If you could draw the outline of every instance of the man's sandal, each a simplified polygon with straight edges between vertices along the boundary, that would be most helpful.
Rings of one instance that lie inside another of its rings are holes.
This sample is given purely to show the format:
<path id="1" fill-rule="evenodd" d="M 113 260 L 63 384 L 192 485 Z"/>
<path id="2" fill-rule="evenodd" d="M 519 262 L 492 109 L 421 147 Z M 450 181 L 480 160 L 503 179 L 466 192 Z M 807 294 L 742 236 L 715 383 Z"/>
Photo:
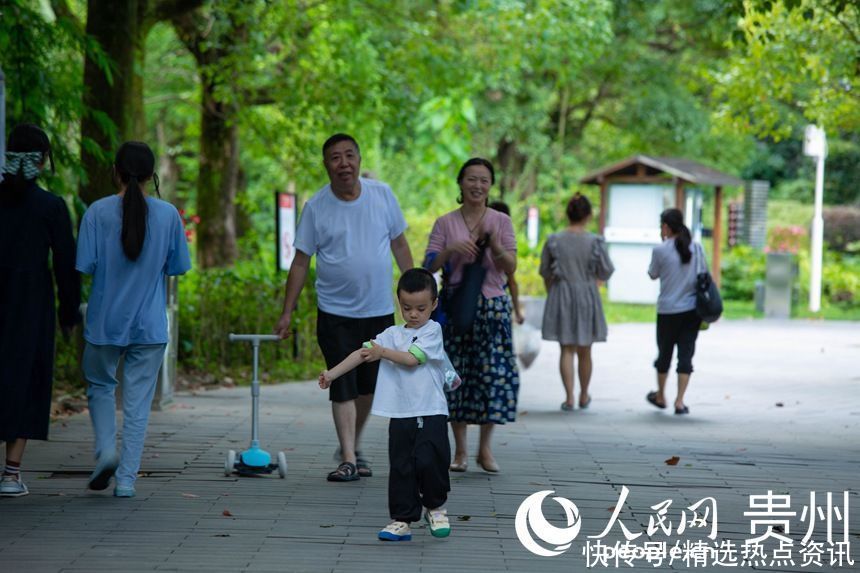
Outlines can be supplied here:
<path id="1" fill-rule="evenodd" d="M 356 465 L 349 462 L 343 462 L 338 466 L 337 470 L 330 472 L 327 477 L 327 481 L 336 482 L 345 482 L 359 480 L 360 478 Z"/>
<path id="2" fill-rule="evenodd" d="M 372 477 L 373 474 L 368 462 L 366 459 L 358 457 L 356 463 L 357 472 L 360 477 Z"/>

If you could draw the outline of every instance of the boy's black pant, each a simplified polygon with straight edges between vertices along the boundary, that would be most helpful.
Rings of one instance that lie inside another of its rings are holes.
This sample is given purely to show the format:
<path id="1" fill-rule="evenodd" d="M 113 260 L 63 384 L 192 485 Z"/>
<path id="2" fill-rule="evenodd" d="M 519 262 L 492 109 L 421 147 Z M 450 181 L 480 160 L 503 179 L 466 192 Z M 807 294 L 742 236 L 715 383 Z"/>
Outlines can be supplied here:
<path id="1" fill-rule="evenodd" d="M 389 425 L 389 451 L 390 471 L 388 487 L 390 518 L 409 523 L 421 520 L 422 506 L 433 509 L 444 505 L 450 490 L 449 469 L 451 457 L 447 426 L 447 416 L 443 415 L 406 418 L 391 418 Z"/>

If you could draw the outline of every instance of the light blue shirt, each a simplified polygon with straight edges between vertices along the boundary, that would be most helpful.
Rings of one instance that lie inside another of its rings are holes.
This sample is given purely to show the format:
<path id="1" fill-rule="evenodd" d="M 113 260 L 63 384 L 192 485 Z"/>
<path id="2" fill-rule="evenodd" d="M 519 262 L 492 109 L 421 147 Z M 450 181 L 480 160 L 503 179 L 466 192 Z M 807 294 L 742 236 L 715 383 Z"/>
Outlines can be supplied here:
<path id="1" fill-rule="evenodd" d="M 394 312 L 392 288 L 393 276 L 390 242 L 402 234 L 407 226 L 397 201 L 389 186 L 379 181 L 360 178 L 361 190 L 359 197 L 351 202 L 337 199 L 329 184 L 319 190 L 305 205 L 297 229 L 294 248 L 310 256 L 316 255 L 316 288 L 319 309 L 331 314 L 354 318 L 364 318 L 388 315 Z"/>
<path id="2" fill-rule="evenodd" d="M 657 314 L 676 314 L 686 312 L 696 308 L 696 281 L 698 269 L 707 268 L 703 248 L 697 243 L 690 243 L 690 249 L 692 254 L 690 262 L 684 265 L 676 248 L 674 237 L 665 240 L 653 249 L 651 261 L 648 271 L 649 276 L 653 279 L 660 278 L 660 290 L 657 303 Z"/>
<path id="3" fill-rule="evenodd" d="M 79 230 L 76 267 L 80 271 L 94 276 L 87 308 L 84 337 L 87 342 L 96 345 L 162 344 L 168 341 L 166 306 L 166 275 L 183 275 L 191 266 L 186 237 L 180 216 L 175 207 L 169 203 L 152 197 L 146 198 L 148 208 L 147 227 L 143 248 L 138 259 L 132 262 L 124 254 L 121 242 L 122 216 L 122 198 L 116 194 L 94 202 L 85 213 Z"/>

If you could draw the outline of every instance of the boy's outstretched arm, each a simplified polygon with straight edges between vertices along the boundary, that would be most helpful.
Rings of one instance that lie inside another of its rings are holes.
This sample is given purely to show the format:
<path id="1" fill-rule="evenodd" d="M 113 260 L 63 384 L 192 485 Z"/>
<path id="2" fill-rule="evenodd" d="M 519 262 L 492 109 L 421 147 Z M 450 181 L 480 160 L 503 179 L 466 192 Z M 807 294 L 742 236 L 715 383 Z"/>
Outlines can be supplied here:
<path id="1" fill-rule="evenodd" d="M 361 353 L 363 349 L 359 349 L 354 351 L 338 364 L 331 369 L 323 371 L 319 376 L 319 384 L 322 389 L 328 388 L 335 379 L 349 372 L 361 364 L 364 360 Z"/>
<path id="2" fill-rule="evenodd" d="M 399 351 L 379 345 L 370 340 L 370 347 L 366 346 L 360 350 L 363 362 L 373 362 L 383 358 L 397 364 L 410 367 L 418 366 L 421 363 L 417 357 L 409 352 Z"/>

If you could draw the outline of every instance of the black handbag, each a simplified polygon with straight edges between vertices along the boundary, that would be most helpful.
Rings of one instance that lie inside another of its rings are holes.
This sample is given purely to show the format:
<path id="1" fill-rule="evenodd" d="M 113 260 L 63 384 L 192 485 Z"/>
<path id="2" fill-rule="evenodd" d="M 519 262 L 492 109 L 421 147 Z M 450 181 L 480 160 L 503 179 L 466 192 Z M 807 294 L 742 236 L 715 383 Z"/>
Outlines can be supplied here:
<path id="1" fill-rule="evenodd" d="M 712 323 L 717 321 L 720 317 L 723 311 L 723 302 L 718 288 L 714 282 L 704 263 L 704 253 L 701 245 L 697 245 L 697 261 L 698 271 L 696 279 L 696 309 L 697 313 L 702 320 L 707 323 Z"/>
<path id="2" fill-rule="evenodd" d="M 448 322 L 458 334 L 466 334 L 471 332 L 476 316 L 479 297 L 487 270 L 483 266 L 483 262 L 486 244 L 480 248 L 475 262 L 465 265 L 460 282 L 455 289 L 447 285 L 443 287 L 443 291 L 440 302 Z"/>

